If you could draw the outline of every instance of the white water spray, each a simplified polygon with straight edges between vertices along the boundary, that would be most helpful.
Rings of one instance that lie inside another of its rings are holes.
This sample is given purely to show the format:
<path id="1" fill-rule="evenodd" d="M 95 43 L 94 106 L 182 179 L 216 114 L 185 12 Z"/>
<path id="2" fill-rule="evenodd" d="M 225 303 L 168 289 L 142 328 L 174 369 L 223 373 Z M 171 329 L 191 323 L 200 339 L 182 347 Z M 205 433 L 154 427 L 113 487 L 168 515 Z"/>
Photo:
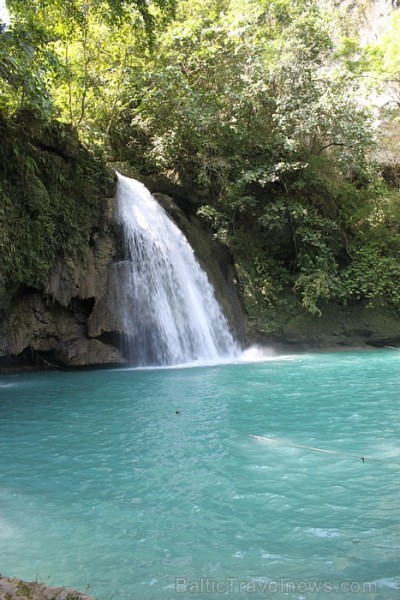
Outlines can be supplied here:
<path id="1" fill-rule="evenodd" d="M 129 303 L 122 308 L 125 327 L 129 334 L 128 358 L 137 365 L 171 365 L 195 362 L 215 362 L 236 358 L 240 351 L 229 330 L 227 322 L 215 298 L 212 286 L 195 258 L 193 251 L 183 234 L 142 183 L 118 174 L 119 219 L 124 229 L 129 265 L 127 280 Z"/>

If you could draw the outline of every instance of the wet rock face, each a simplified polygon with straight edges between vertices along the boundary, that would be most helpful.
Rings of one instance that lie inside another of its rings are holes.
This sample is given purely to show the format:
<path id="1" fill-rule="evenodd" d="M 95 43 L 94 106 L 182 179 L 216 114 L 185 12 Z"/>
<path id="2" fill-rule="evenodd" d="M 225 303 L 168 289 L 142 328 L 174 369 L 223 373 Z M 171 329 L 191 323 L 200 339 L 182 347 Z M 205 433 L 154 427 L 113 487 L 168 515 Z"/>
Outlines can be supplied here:
<path id="1" fill-rule="evenodd" d="M 22 113 L 11 122 L 0 115 L 1 160 L 0 167 L 0 369 L 4 366 L 42 364 L 53 364 L 71 367 L 90 365 L 123 364 L 128 351 L 131 356 L 138 349 L 131 314 L 140 312 L 140 307 L 134 306 L 127 281 L 130 265 L 126 260 L 126 251 L 120 223 L 118 222 L 115 195 L 117 179 L 114 171 L 95 159 L 80 143 L 76 132 L 70 127 L 57 122 L 41 123 L 33 114 Z M 183 212 L 170 197 L 159 193 L 159 200 L 186 235 L 215 288 L 217 297 L 234 330 L 238 331 L 240 304 L 233 284 L 234 270 L 232 258 L 213 243 L 211 238 L 196 221 L 184 190 L 158 178 L 151 187 L 152 192 L 165 191 L 185 199 Z"/>

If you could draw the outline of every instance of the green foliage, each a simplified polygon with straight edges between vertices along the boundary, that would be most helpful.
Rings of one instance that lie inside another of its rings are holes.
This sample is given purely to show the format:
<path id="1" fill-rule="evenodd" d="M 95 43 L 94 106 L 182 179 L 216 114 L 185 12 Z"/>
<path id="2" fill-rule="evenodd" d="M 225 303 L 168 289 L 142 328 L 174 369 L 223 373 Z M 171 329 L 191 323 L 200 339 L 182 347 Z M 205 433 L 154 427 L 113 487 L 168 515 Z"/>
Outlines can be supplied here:
<path id="1" fill-rule="evenodd" d="M 340 49 L 334 44 L 328 16 L 319 10 L 317 2 L 280 2 L 248 0 L 233 3 L 207 2 L 183 2 L 178 6 L 177 20 L 159 38 L 159 51 L 127 73 L 123 114 L 118 126 L 111 131 L 111 143 L 116 148 L 125 142 L 130 146 L 125 157 L 129 160 L 139 160 L 148 172 L 162 172 L 185 186 L 195 185 L 208 201 L 198 212 L 212 228 L 216 236 L 231 247 L 246 273 L 252 272 L 253 283 L 268 303 L 276 303 L 282 290 L 290 289 L 303 308 L 314 314 L 320 314 L 322 304 L 327 301 L 347 302 L 354 296 L 345 271 L 353 259 L 352 244 L 357 235 L 360 210 L 367 219 L 373 210 L 373 197 L 382 201 L 382 193 L 374 184 L 380 177 L 370 158 L 374 147 L 373 116 L 359 101 L 361 58 L 355 63 L 353 58 L 360 48 L 349 40 Z M 257 248 L 250 252 L 246 236 L 256 236 L 261 241 Z M 249 252 L 255 269 L 249 268 Z"/>
<path id="2" fill-rule="evenodd" d="M 134 46 L 139 50 L 153 45 L 156 28 L 172 17 L 175 9 L 175 0 L 155 0 L 151 3 L 143 0 L 32 0 L 28 3 L 23 0 L 6 0 L 11 17 L 11 24 L 0 27 L 0 87 L 1 95 L 0 110 L 5 114 L 12 114 L 22 109 L 28 109 L 43 118 L 56 115 L 62 120 L 80 128 L 84 139 L 89 143 L 105 144 L 105 136 L 100 133 L 101 124 L 96 129 L 93 124 L 99 111 L 103 114 L 118 108 L 117 94 L 122 83 L 124 69 Z M 129 40 L 126 45 L 122 40 Z"/>
<path id="3" fill-rule="evenodd" d="M 231 225 L 227 216 L 227 215 L 210 205 L 204 205 L 198 209 L 197 214 L 208 223 L 214 232 L 214 237 L 221 242 L 228 244 L 232 243 L 232 240 L 230 239 Z"/>
<path id="4" fill-rule="evenodd" d="M 292 240 L 291 248 L 287 251 L 286 262 L 287 266 L 294 275 L 293 291 L 298 295 L 304 308 L 314 314 L 319 314 L 318 301 L 337 300 L 340 295 L 340 284 L 336 254 L 340 246 L 340 235 L 338 223 L 334 219 L 321 215 L 320 211 L 315 207 L 291 200 L 280 199 L 267 206 L 260 220 L 268 233 L 273 235 L 275 230 L 286 229 Z M 275 254 L 272 247 L 270 253 Z"/>
<path id="5" fill-rule="evenodd" d="M 13 116 L 27 109 L 45 121 L 54 116 L 77 129 L 81 140 L 98 155 L 116 161 L 124 159 L 146 174 L 161 173 L 184 189 L 195 190 L 202 200 L 197 212 L 218 239 L 231 247 L 246 284 L 247 306 L 273 308 L 288 298 L 313 315 L 319 315 L 325 302 L 383 301 L 398 308 L 396 263 L 400 249 L 399 200 L 395 192 L 387 193 L 372 158 L 375 149 L 374 112 L 359 98 L 375 85 L 375 90 L 391 89 L 391 108 L 398 111 L 400 11 L 393 11 L 386 34 L 379 42 L 361 49 L 336 13 L 330 15 L 318 0 L 182 0 L 175 6 L 174 0 L 31 0 L 7 0 L 13 22 L 0 33 L 0 113 Z M 14 205 L 12 189 L 3 189 L 2 219 L 25 225 L 17 246 L 11 238 L 3 243 L 8 265 L 17 264 L 18 281 L 36 285 L 44 279 L 58 247 L 66 254 L 88 242 L 88 225 L 96 207 L 77 193 L 72 180 L 82 183 L 93 175 L 78 173 L 78 167 L 49 160 L 23 142 L 2 150 L 5 162 L 19 166 L 22 204 Z M 79 199 L 78 204 L 52 204 L 62 188 Z M 33 248 L 31 258 L 25 246 Z"/>
<path id="6" fill-rule="evenodd" d="M 400 193 L 397 191 L 383 192 L 372 197 L 368 207 L 359 213 L 359 219 L 356 223 L 355 234 L 350 251 L 352 260 L 350 265 L 344 270 L 342 278 L 350 301 L 367 300 L 375 305 L 382 304 L 388 304 L 398 312 L 400 308 Z"/>
<path id="7" fill-rule="evenodd" d="M 385 304 L 389 303 L 396 311 L 400 311 L 400 252 L 393 256 L 385 256 L 380 248 L 372 243 L 358 247 L 354 249 L 352 265 L 345 271 L 343 278 L 344 282 L 347 287 L 350 298 L 357 300 L 365 300 L 372 301 L 374 305 Z"/>
<path id="8" fill-rule="evenodd" d="M 39 22 L 29 27 L 23 22 L 19 22 L 11 27 L 0 29 L 0 110 L 4 115 L 24 109 L 28 109 L 44 119 L 52 114 L 52 101 L 46 85 L 46 77 L 57 68 L 57 58 L 47 47 L 48 40 L 43 28 Z"/>
<path id="9" fill-rule="evenodd" d="M 74 258 L 87 250 L 93 230 L 101 230 L 103 223 L 104 200 L 110 192 L 108 176 L 104 170 L 77 142 L 73 143 L 74 134 L 67 128 L 51 126 L 36 128 L 36 121 L 29 125 L 26 117 L 12 124 L 0 119 L 0 128 L 2 139 L 0 181 L 0 253 L 2 257 L 0 279 L 3 285 L 22 285 L 41 289 L 45 286 L 50 269 L 58 257 Z"/>

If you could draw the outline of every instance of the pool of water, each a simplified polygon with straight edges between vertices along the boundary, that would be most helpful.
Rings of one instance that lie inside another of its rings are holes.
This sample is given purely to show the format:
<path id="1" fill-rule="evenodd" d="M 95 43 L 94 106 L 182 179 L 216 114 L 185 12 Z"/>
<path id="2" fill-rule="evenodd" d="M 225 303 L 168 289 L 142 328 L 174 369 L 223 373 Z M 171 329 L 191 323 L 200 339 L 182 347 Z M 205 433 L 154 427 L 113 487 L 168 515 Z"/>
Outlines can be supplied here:
<path id="1" fill-rule="evenodd" d="M 235 598 L 346 598 L 350 597 L 389 599 L 400 597 L 400 404 L 400 351 L 314 354 L 278 357 L 264 362 L 180 369 L 91 371 L 8 374 L 0 376 L 0 573 L 85 590 L 99 600 L 164 600 L 184 598 L 218 599 L 225 593 Z M 290 445 L 285 442 L 336 451 L 340 454 L 327 454 Z M 271 438 L 278 443 L 255 439 L 250 434 Z"/>

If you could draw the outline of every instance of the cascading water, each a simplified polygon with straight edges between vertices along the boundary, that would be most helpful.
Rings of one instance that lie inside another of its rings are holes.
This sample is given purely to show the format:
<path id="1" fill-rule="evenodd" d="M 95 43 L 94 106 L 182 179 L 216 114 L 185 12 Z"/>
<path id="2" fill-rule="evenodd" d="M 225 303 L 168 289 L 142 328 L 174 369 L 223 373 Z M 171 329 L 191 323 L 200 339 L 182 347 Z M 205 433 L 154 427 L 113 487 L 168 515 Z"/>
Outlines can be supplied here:
<path id="1" fill-rule="evenodd" d="M 195 258 L 193 251 L 183 234 L 143 184 L 118 174 L 119 219 L 124 229 L 129 262 L 126 283 L 128 289 L 122 296 L 129 299 L 122 308 L 125 328 L 129 333 L 128 360 L 137 365 L 171 365 L 195 362 L 217 361 L 238 357 L 239 349 L 229 330 L 227 322 L 215 298 L 212 286 Z"/>

